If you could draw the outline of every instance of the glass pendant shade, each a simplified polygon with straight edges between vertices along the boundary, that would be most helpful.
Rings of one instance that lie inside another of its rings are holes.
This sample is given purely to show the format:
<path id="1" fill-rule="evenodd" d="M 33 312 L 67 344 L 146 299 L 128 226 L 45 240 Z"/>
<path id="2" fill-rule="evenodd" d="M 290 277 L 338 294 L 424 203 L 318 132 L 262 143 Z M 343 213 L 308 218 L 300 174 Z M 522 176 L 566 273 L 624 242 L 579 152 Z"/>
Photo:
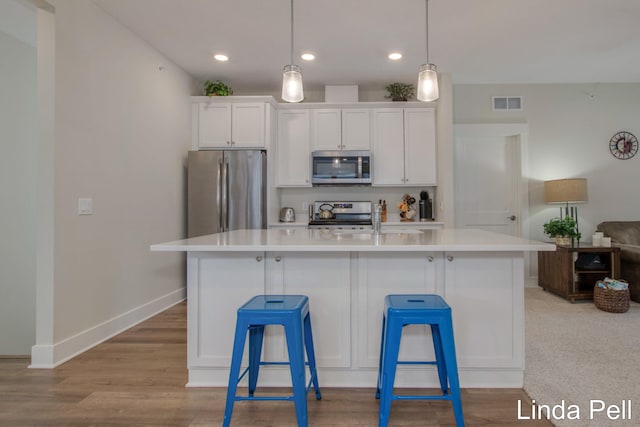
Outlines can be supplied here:
<path id="1" fill-rule="evenodd" d="M 436 69 L 436 66 L 432 64 L 424 64 L 419 67 L 419 73 L 417 89 L 417 100 L 425 102 L 429 102 L 437 100 L 439 97 L 439 93 Z"/>
<path id="2" fill-rule="evenodd" d="M 292 64 L 284 66 L 283 74 L 282 99 L 287 102 L 301 102 L 304 98 L 302 78 L 301 68 Z"/>

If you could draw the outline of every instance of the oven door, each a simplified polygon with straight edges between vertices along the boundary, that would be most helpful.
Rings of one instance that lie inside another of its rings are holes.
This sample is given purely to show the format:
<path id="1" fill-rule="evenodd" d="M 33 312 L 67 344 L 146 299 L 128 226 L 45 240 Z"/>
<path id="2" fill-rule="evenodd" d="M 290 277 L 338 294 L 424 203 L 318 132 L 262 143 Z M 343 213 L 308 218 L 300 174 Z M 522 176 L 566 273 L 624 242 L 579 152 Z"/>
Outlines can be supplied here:
<path id="1" fill-rule="evenodd" d="M 371 178 L 371 156 L 369 151 L 314 151 L 312 154 L 312 185 L 339 185 L 343 184 L 356 185 L 370 185 L 372 181 Z"/>

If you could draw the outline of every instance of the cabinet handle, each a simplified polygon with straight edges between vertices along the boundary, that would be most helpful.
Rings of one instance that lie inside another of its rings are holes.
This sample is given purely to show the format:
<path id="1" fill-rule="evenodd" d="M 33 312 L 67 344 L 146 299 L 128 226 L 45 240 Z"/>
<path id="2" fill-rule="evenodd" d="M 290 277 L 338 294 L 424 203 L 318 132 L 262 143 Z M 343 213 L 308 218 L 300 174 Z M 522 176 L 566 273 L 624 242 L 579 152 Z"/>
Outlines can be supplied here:
<path id="1" fill-rule="evenodd" d="M 428 256 L 427 258 L 428 262 L 433 262 L 434 259 L 433 256 Z"/>
<path id="2" fill-rule="evenodd" d="M 257 262 L 261 262 L 262 258 L 262 256 L 257 256 L 256 259 Z"/>
<path id="3" fill-rule="evenodd" d="M 276 262 L 280 262 L 281 261 L 281 257 L 280 256 L 276 256 L 275 259 Z"/>
<path id="4" fill-rule="evenodd" d="M 231 145 L 231 141 L 226 141 L 227 145 Z"/>
<path id="5" fill-rule="evenodd" d="M 447 259 L 449 262 L 453 261 L 454 257 L 452 256 L 447 256 Z"/>

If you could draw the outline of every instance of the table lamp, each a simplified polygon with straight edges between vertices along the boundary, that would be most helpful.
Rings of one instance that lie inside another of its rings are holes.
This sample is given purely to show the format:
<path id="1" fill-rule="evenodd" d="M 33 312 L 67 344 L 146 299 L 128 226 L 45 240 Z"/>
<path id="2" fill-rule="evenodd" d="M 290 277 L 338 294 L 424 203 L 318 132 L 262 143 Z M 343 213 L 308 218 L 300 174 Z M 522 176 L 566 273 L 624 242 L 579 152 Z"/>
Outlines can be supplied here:
<path id="1" fill-rule="evenodd" d="M 569 216 L 576 221 L 576 228 L 578 231 L 578 220 L 577 207 L 569 206 L 571 204 L 584 203 L 588 201 L 587 192 L 587 182 L 586 178 L 575 178 L 571 179 L 563 179 L 544 181 L 544 201 L 548 204 L 565 204 L 564 209 L 564 216 Z M 563 209 L 561 206 L 560 211 L 561 220 L 563 216 Z"/>

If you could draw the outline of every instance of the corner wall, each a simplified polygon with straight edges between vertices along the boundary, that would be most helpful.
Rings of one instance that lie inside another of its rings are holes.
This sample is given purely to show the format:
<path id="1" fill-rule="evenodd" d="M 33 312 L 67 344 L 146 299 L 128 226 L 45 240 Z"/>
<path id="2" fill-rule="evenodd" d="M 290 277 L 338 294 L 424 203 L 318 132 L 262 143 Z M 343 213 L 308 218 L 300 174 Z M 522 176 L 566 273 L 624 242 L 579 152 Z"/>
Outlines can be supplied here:
<path id="1" fill-rule="evenodd" d="M 33 368 L 54 366 L 184 298 L 186 273 L 183 254 L 149 252 L 149 244 L 182 238 L 186 235 L 184 194 L 186 176 L 185 161 L 191 138 L 191 96 L 195 84 L 190 76 L 91 2 L 52 0 L 55 9 L 55 88 L 54 267 L 52 298 L 48 303 L 53 313 L 52 341 L 40 340 L 33 349 Z M 92 198 L 93 215 L 78 215 L 78 198 Z M 38 322 L 38 328 L 46 328 L 46 322 Z M 46 337 L 48 331 L 39 331 L 39 336 Z"/>

